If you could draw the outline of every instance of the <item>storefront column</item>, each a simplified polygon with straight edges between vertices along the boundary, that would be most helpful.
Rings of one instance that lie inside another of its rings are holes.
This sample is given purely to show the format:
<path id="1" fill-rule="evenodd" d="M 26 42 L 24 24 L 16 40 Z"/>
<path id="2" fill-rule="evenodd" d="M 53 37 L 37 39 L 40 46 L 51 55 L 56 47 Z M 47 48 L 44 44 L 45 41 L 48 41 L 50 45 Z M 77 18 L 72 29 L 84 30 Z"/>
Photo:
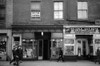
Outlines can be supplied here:
<path id="1" fill-rule="evenodd" d="M 12 31 L 10 30 L 6 31 L 8 32 L 7 35 L 7 50 L 6 48 L 7 52 L 7 60 L 10 60 L 12 57 Z"/>
<path id="2" fill-rule="evenodd" d="M 100 47 L 100 34 L 94 34 L 93 37 L 93 49 L 94 49 L 93 54 L 95 57 L 98 47 Z"/>
<path id="3" fill-rule="evenodd" d="M 6 48 L 5 49 L 6 49 L 6 55 L 5 54 L 1 57 L 1 60 L 9 60 L 11 58 L 11 55 L 12 53 L 11 53 L 11 34 L 12 34 L 11 30 L 7 30 L 5 29 L 5 30 L 0 30 L 0 32 L 1 34 L 6 34 L 4 38 L 3 41 L 5 41 L 6 44 Z M 4 57 L 3 56 L 4 56 Z M 5 56 L 6 56 L 6 57 Z M 5 57 L 5 58 L 4 58 Z"/>

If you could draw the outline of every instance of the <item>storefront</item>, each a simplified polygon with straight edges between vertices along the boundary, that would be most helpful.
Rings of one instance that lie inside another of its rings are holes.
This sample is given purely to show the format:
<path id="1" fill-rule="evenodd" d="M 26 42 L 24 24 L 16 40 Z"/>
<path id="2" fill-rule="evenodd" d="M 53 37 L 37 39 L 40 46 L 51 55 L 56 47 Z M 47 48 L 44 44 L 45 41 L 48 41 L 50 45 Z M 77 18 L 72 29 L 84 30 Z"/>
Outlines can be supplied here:
<path id="1" fill-rule="evenodd" d="M 25 26 L 13 25 L 13 29 L 12 31 L 13 35 L 12 40 L 13 38 L 12 44 L 12 48 L 13 50 L 13 46 L 17 44 L 21 45 L 23 49 L 23 60 L 47 60 L 56 58 L 58 56 L 54 57 L 53 58 L 54 54 L 55 53 L 51 53 L 56 51 L 57 50 L 53 50 L 56 49 L 59 45 L 60 47 L 59 43 L 60 45 L 60 42 L 62 47 L 62 36 L 63 32 L 62 34 L 63 27 L 61 26 Z M 56 44 L 55 48 L 54 47 L 53 43 L 55 42 Z"/>
<path id="2" fill-rule="evenodd" d="M 59 55 L 58 51 L 59 47 L 63 48 L 63 33 L 52 33 L 51 38 L 51 59 L 57 59 Z"/>
<path id="3" fill-rule="evenodd" d="M 11 53 L 11 48 L 10 50 L 11 42 L 11 30 L 0 30 L 0 60 L 9 60 Z"/>
<path id="4" fill-rule="evenodd" d="M 67 60 L 69 57 L 74 57 L 74 59 L 78 60 L 77 59 L 79 58 L 84 59 L 89 59 L 88 56 L 93 56 L 91 57 L 95 56 L 96 51 L 99 46 L 100 48 L 100 41 L 99 43 L 100 37 L 100 27 L 98 26 L 64 26 L 64 31 L 63 29 L 64 33 L 64 55 Z M 71 59 L 73 58 L 71 58 L 69 58 Z"/>

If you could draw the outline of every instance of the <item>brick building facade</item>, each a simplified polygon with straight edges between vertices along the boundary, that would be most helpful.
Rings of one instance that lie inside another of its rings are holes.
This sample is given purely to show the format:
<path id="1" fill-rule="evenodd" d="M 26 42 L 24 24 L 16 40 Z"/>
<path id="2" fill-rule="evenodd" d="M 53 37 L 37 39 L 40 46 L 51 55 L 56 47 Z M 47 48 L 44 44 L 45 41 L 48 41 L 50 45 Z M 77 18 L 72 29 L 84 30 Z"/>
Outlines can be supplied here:
<path id="1" fill-rule="evenodd" d="M 2 30 L 5 31 L 7 40 L 6 43 L 6 48 L 10 51 L 7 51 L 7 59 L 9 56 L 10 58 L 12 53 L 11 51 L 14 45 L 16 45 L 16 43 L 19 43 L 19 45 L 22 45 L 23 49 L 23 59 L 35 59 L 40 60 L 38 59 L 46 60 L 53 59 L 57 59 L 58 55 L 58 48 L 61 47 L 63 48 L 64 56 L 65 59 L 69 59 L 71 58 L 77 60 L 79 55 L 80 56 L 83 58 L 87 58 L 88 55 L 91 54 L 91 56 L 95 56 L 96 49 L 100 46 L 100 37 L 99 39 L 100 33 L 100 28 L 99 23 L 100 15 L 99 11 L 100 11 L 99 7 L 100 5 L 100 1 L 98 0 L 23 0 L 6 0 L 6 8 L 5 6 L 6 12 L 6 18 L 4 24 L 5 22 L 5 28 Z M 0 28 L 1 30 L 3 29 L 1 28 Z M 6 31 L 7 29 L 7 33 Z M 1 1 L 3 0 L 0 0 Z"/>

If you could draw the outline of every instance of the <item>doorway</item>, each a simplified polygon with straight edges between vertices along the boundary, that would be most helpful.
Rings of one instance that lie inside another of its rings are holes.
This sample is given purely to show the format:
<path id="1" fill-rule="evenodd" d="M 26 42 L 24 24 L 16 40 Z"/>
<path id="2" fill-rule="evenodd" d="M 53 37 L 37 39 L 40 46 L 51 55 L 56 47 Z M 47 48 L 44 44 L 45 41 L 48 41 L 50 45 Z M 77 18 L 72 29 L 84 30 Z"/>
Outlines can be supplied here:
<path id="1" fill-rule="evenodd" d="M 51 36 L 51 33 L 49 32 L 44 32 L 42 36 L 40 32 L 37 32 L 35 35 L 36 39 L 38 42 L 38 60 L 49 60 L 51 52 L 50 54 L 51 41 L 50 43 Z"/>
<path id="2" fill-rule="evenodd" d="M 88 55 L 89 51 L 88 53 L 89 48 L 87 39 L 77 39 L 78 44 L 77 42 L 78 46 L 78 54 L 80 50 L 80 55 L 86 57 L 84 56 Z"/>
<path id="3" fill-rule="evenodd" d="M 91 45 L 93 40 L 92 41 L 93 36 L 91 35 L 78 35 L 76 36 L 77 44 L 77 53 L 79 58 L 80 56 L 82 60 L 89 60 L 89 56 L 91 52 L 93 49 L 91 49 Z"/>
<path id="4" fill-rule="evenodd" d="M 37 40 L 39 41 L 38 48 L 39 49 L 38 52 L 38 59 L 43 60 L 48 60 L 49 58 L 50 51 L 49 53 L 50 50 L 49 41 L 50 40 L 44 39 L 39 39 L 41 40 Z"/>

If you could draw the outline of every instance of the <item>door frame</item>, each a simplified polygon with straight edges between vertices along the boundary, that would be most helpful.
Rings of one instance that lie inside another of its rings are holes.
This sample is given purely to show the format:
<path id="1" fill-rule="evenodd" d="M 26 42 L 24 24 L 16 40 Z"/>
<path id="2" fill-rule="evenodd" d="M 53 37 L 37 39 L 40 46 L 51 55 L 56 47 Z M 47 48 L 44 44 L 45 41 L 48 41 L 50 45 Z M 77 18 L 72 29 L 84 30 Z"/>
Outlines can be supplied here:
<path id="1" fill-rule="evenodd" d="M 38 60 L 42 60 L 43 58 L 43 39 L 38 39 Z M 42 56 L 39 56 L 39 41 L 42 41 Z"/>
<path id="2" fill-rule="evenodd" d="M 84 41 L 86 42 L 86 46 L 85 44 L 86 50 L 86 55 L 88 55 L 89 51 L 88 47 L 89 48 L 88 44 L 88 40 L 83 38 L 79 38 L 78 40 L 77 38 L 77 55 L 78 53 L 78 46 L 79 48 L 78 41 L 80 41 L 81 43 L 80 47 L 81 45 L 81 55 L 83 55 L 83 46 L 82 42 Z"/>

